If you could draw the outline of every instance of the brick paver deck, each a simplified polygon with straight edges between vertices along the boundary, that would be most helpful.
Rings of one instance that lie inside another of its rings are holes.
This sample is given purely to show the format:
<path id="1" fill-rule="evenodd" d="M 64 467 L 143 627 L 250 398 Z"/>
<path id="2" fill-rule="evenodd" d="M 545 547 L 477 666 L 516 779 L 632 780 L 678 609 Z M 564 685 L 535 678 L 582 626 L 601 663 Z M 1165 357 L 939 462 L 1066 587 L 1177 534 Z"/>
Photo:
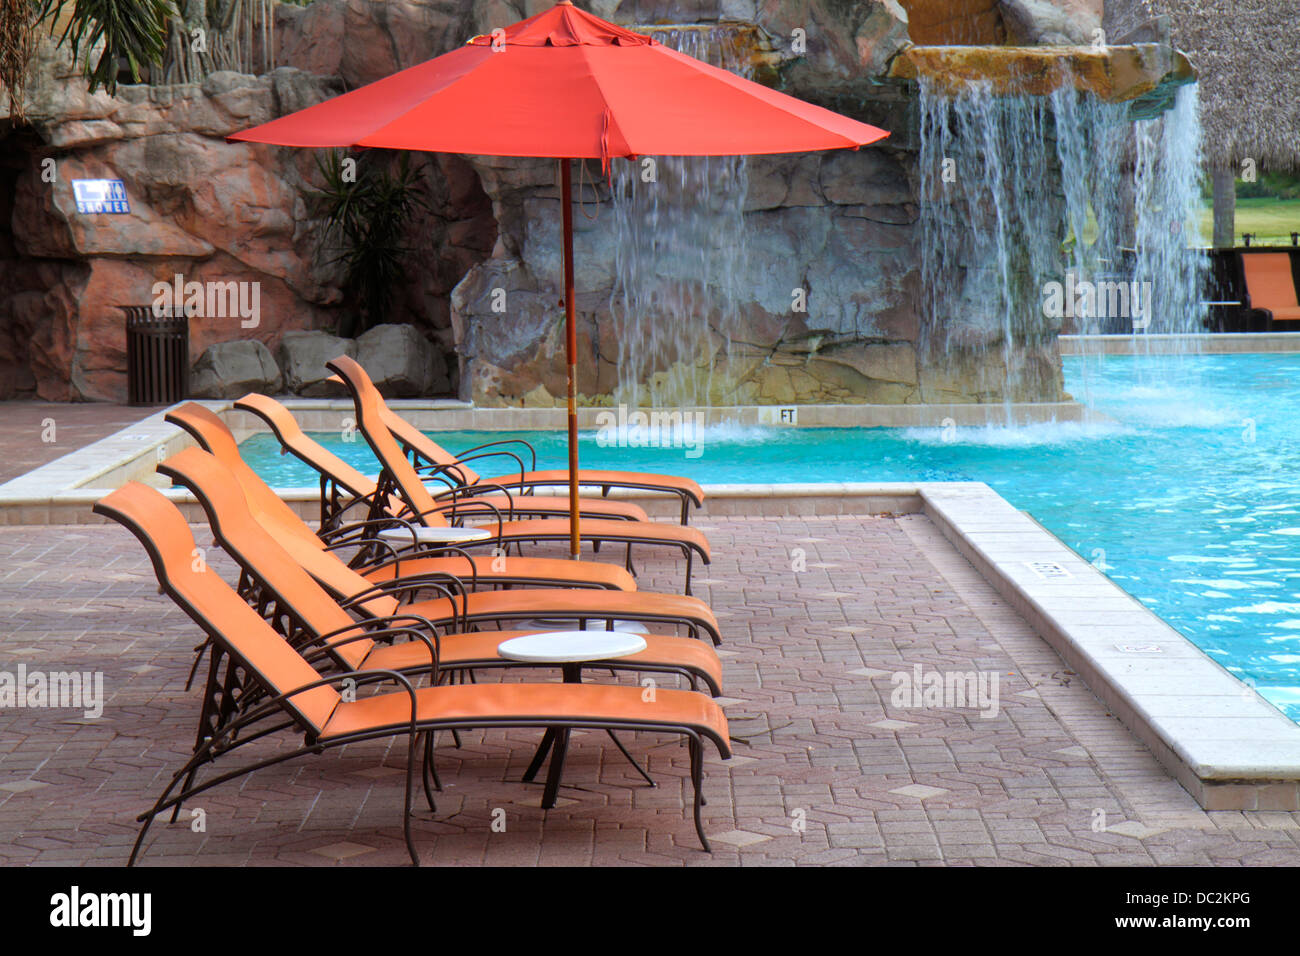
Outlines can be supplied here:
<path id="1" fill-rule="evenodd" d="M 0 448 L 5 449 L 0 461 L 0 484 L 129 426 L 155 412 L 156 408 L 123 406 L 103 403 L 61 403 L 30 401 L 0 401 Z"/>
<path id="2" fill-rule="evenodd" d="M 437 761 L 445 787 L 434 815 L 417 802 L 416 840 L 425 862 L 436 864 L 773 864 L 1294 864 L 1300 862 L 1297 813 L 1203 813 L 922 516 L 834 518 L 702 518 L 716 557 L 698 582 L 724 626 L 727 706 L 737 758 L 707 758 L 705 821 L 716 851 L 701 853 L 689 819 L 686 750 L 663 738 L 628 735 L 660 786 L 647 789 L 598 732 L 574 736 L 559 807 L 539 809 L 541 786 L 517 781 L 541 731 L 469 732 L 460 751 L 442 740 Z M 0 862 L 122 864 L 134 835 L 134 820 L 189 752 L 198 696 L 182 688 L 199 632 L 158 590 L 142 548 L 119 527 L 0 528 L 0 670 L 103 670 L 107 702 L 98 721 L 71 710 L 0 710 Z M 143 863 L 364 865 L 406 863 L 400 824 L 405 749 L 373 741 L 284 764 L 199 795 L 177 824 L 156 823 Z M 998 713 L 988 719 L 972 708 L 894 707 L 892 674 L 920 664 L 925 671 L 985 671 L 999 675 Z M 642 567 L 642 589 L 671 590 L 680 570 L 667 560 Z"/>

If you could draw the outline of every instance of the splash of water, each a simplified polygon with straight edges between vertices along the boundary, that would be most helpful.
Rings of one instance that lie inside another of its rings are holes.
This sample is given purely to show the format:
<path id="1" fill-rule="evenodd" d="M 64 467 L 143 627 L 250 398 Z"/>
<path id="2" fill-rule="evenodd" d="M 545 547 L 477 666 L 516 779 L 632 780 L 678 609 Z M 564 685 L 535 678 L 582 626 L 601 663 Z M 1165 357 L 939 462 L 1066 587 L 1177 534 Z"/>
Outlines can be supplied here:
<path id="1" fill-rule="evenodd" d="M 714 369 L 719 356 L 724 356 L 738 321 L 739 286 L 748 261 L 744 209 L 748 192 L 747 157 L 662 157 L 614 163 L 613 190 L 615 274 L 610 310 L 617 343 L 618 384 L 613 401 L 634 406 L 710 406 L 717 396 Z M 654 28 L 653 35 L 664 45 L 749 79 L 753 69 L 735 33 L 725 27 Z"/>

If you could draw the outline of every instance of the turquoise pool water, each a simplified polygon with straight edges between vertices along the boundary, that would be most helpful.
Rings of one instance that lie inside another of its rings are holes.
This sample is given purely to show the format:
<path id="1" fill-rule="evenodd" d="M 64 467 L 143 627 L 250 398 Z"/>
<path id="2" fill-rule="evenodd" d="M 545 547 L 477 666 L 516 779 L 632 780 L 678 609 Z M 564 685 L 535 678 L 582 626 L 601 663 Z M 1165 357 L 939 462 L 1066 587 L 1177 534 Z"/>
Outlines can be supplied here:
<path id="1" fill-rule="evenodd" d="M 692 476 L 703 483 L 746 482 L 977 480 L 987 482 L 1239 677 L 1246 679 L 1293 718 L 1300 719 L 1300 355 L 1070 358 L 1065 361 L 1067 389 L 1113 421 L 1103 424 L 1051 424 L 1020 428 L 792 429 L 714 426 L 670 449 L 599 445 L 595 431 L 582 435 L 581 460 L 587 466 L 669 471 Z M 315 485 L 315 477 L 293 458 L 281 457 L 270 436 L 254 436 L 243 445 L 246 456 L 273 485 Z M 565 460 L 563 433 L 475 433 L 439 433 L 439 442 L 454 450 L 514 434 L 534 442 L 541 467 L 562 467 Z M 317 438 L 370 474 L 376 466 L 364 442 L 321 433 Z M 506 473 L 511 464 L 504 459 L 483 473 Z"/>

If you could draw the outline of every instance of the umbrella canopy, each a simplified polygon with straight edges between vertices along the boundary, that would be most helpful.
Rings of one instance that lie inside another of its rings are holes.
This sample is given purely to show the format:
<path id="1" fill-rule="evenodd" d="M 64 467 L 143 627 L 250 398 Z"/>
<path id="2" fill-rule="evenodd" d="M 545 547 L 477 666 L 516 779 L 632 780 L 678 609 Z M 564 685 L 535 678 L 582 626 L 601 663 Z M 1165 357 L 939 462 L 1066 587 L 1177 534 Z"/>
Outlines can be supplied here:
<path id="1" fill-rule="evenodd" d="M 369 147 L 484 155 L 559 158 L 564 222 L 570 464 L 571 554 L 578 557 L 576 350 L 572 249 L 571 159 L 600 159 L 605 167 L 611 158 L 647 155 L 726 155 L 787 153 L 858 147 L 883 139 L 889 133 L 775 91 L 672 50 L 652 38 L 612 24 L 561 0 L 555 7 L 490 35 L 475 37 L 461 48 L 317 105 L 229 137 L 233 140 L 302 147 Z"/>

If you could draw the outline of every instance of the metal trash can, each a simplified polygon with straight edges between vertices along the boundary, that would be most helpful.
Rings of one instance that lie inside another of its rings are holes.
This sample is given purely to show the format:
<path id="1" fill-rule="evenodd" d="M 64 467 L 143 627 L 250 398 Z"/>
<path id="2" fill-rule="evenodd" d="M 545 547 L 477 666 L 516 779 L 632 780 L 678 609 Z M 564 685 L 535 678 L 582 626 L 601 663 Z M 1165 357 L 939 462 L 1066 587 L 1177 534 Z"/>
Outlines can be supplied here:
<path id="1" fill-rule="evenodd" d="M 132 406 L 171 404 L 181 401 L 188 396 L 189 362 L 188 320 L 182 308 L 175 309 L 171 315 L 155 316 L 152 306 L 120 306 L 126 314 L 128 401 Z"/>

